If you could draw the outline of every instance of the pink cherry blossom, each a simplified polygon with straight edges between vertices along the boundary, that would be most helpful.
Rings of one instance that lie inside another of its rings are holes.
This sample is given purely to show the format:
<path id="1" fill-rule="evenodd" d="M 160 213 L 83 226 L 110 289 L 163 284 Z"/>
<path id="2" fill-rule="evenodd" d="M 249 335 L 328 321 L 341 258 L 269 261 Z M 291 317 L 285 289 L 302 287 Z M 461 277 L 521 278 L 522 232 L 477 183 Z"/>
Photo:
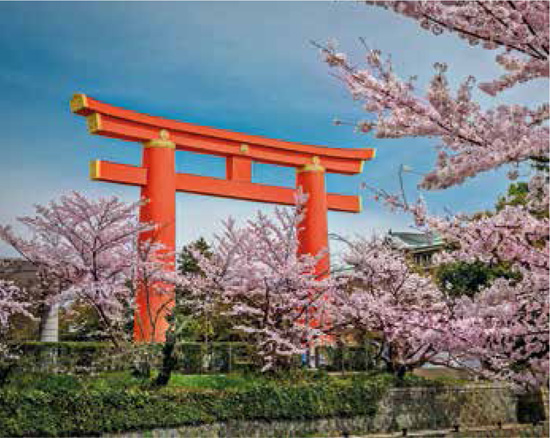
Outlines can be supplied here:
<path id="1" fill-rule="evenodd" d="M 443 296 L 431 279 L 416 272 L 407 259 L 404 253 L 390 247 L 389 243 L 379 238 L 369 239 L 360 239 L 349 243 L 349 247 L 344 257 L 344 262 L 352 268 L 344 278 L 346 287 L 340 287 L 332 304 L 334 319 L 332 330 L 352 329 L 362 331 L 366 334 L 374 334 L 382 358 L 393 372 L 400 373 L 414 369 L 436 358 L 440 351 L 440 334 L 438 329 L 444 325 L 449 317 Z"/>
<path id="2" fill-rule="evenodd" d="M 313 345 L 321 334 L 320 328 L 324 326 L 325 310 L 334 287 L 332 279 L 317 279 L 313 273 L 317 257 L 297 255 L 297 228 L 300 217 L 299 208 L 291 211 L 276 209 L 273 219 L 261 213 L 240 227 L 231 219 L 225 223 L 223 233 L 217 236 L 212 257 L 205 257 L 199 253 L 195 254 L 202 272 L 198 274 L 189 274 L 182 277 L 180 285 L 185 290 L 184 299 L 200 314 L 207 314 L 216 302 L 222 302 L 227 308 L 226 313 L 234 318 L 234 328 L 253 343 L 264 371 L 288 366 L 290 357 L 304 352 Z"/>
<path id="3" fill-rule="evenodd" d="M 413 79 L 403 79 L 395 72 L 389 59 L 384 60 L 379 50 L 369 50 L 365 57 L 365 66 L 358 66 L 337 50 L 333 43 L 321 49 L 328 66 L 338 70 L 341 78 L 348 87 L 354 99 L 362 103 L 365 111 L 374 115 L 377 119 L 357 123 L 358 132 L 374 131 L 377 138 L 393 138 L 427 136 L 440 139 L 440 153 L 434 169 L 424 177 L 420 187 L 427 189 L 440 189 L 459 184 L 479 174 L 507 164 L 516 164 L 532 157 L 549 158 L 549 127 L 544 123 L 549 117 L 548 103 L 534 109 L 519 105 L 501 105 L 484 111 L 473 98 L 475 77 L 467 77 L 453 94 L 449 86 L 446 74 L 448 67 L 440 62 L 435 65 L 436 75 L 432 78 L 426 94 L 417 89 Z M 481 84 L 480 88 L 492 95 L 517 84 L 549 77 L 548 48 L 549 31 L 547 2 L 532 1 L 456 2 L 424 1 L 390 2 L 371 2 L 417 20 L 426 28 L 437 33 L 446 29 L 469 41 L 483 41 L 485 48 L 502 48 L 506 51 L 498 55 L 495 61 L 509 72 L 492 82 Z"/>
<path id="4" fill-rule="evenodd" d="M 78 193 L 73 193 L 43 206 L 36 206 L 36 216 L 19 218 L 19 222 L 27 228 L 30 238 L 19 237 L 9 226 L 0 226 L 0 238 L 11 245 L 20 255 L 38 268 L 38 278 L 37 287 L 45 304 L 81 302 L 91 306 L 96 312 L 105 332 L 115 342 L 120 335 L 126 309 L 133 304 L 133 290 L 127 286 L 136 280 L 137 271 L 146 269 L 148 265 L 142 260 L 137 241 L 139 234 L 149 229 L 150 225 L 140 223 L 136 214 L 140 203 L 126 204 L 115 198 L 91 200 Z"/>
<path id="5" fill-rule="evenodd" d="M 9 354 L 9 350 L 7 345 L 4 341 L 4 337 L 9 326 L 9 322 L 11 317 L 18 314 L 33 318 L 29 312 L 29 308 L 31 305 L 25 292 L 14 283 L 12 281 L 0 280 L 0 358 Z"/>
<path id="6" fill-rule="evenodd" d="M 372 321 L 388 321 L 390 329 L 385 336 L 389 339 L 397 332 L 411 345 L 426 346 L 445 355 L 447 365 L 466 367 L 489 378 L 508 380 L 524 386 L 535 386 L 548 382 L 549 245 L 550 241 L 548 173 L 538 167 L 529 178 L 527 205 L 507 206 L 499 212 L 472 217 L 458 214 L 447 218 L 430 215 L 427 206 L 422 200 L 410 205 L 402 197 L 377 189 L 374 194 L 392 209 L 411 213 L 418 227 L 429 233 L 435 232 L 445 239 L 448 247 L 434 262 L 439 263 L 462 260 L 505 265 L 515 275 L 514 279 L 498 279 L 473 297 L 451 298 L 428 282 L 424 287 L 436 299 L 435 314 L 430 305 L 421 306 L 427 311 L 423 313 L 414 305 L 410 311 L 394 312 L 384 295 L 392 290 L 391 283 L 366 304 L 362 305 L 372 287 L 370 282 L 363 296 L 345 298 L 358 300 L 356 307 L 367 310 L 354 321 L 372 326 Z M 482 172 L 511 164 L 510 178 L 518 178 L 518 165 L 526 162 L 547 163 L 549 158 L 549 107 L 547 103 L 534 108 L 518 105 L 497 105 L 485 111 L 474 99 L 475 77 L 466 78 L 454 93 L 447 84 L 447 65 L 439 63 L 426 93 L 419 92 L 412 79 L 403 79 L 394 71 L 392 63 L 375 50 L 367 51 L 364 67 L 357 67 L 332 44 L 321 49 L 326 61 L 337 70 L 353 96 L 374 119 L 370 119 L 369 126 L 378 138 L 431 137 L 439 139 L 438 155 L 433 170 L 424 176 L 419 186 L 425 189 L 442 189 L 460 184 Z M 502 1 L 482 2 L 460 1 L 375 1 L 369 2 L 418 21 L 421 27 L 438 35 L 447 30 L 472 44 L 482 44 L 483 49 L 500 50 L 494 61 L 506 71 L 501 77 L 479 85 L 480 89 L 492 96 L 521 83 L 548 77 L 549 3 L 536 1 Z M 369 248 L 355 256 L 354 266 L 370 267 L 370 275 L 384 268 L 372 254 L 387 251 L 371 242 Z M 430 358 L 432 362 L 442 360 L 440 355 Z M 351 305 L 348 314 L 356 309 Z M 471 367 L 472 360 L 479 366 Z"/>

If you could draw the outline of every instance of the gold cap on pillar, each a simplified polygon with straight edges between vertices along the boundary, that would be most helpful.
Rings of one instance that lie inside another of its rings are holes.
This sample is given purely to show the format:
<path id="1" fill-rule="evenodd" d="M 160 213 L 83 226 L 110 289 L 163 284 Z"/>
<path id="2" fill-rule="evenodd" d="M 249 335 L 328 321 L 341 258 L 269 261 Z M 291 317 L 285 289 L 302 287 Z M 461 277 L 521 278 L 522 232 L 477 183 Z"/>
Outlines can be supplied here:
<path id="1" fill-rule="evenodd" d="M 175 149 L 175 143 L 170 140 L 170 135 L 168 131 L 162 128 L 159 133 L 159 138 L 150 140 L 143 143 L 145 148 L 166 148 Z"/>
<path id="2" fill-rule="evenodd" d="M 318 156 L 314 156 L 312 159 L 311 163 L 308 163 L 301 167 L 302 168 L 297 168 L 297 172 L 299 173 L 303 172 L 316 171 L 320 171 L 324 172 L 325 168 L 320 164 L 320 159 Z"/>

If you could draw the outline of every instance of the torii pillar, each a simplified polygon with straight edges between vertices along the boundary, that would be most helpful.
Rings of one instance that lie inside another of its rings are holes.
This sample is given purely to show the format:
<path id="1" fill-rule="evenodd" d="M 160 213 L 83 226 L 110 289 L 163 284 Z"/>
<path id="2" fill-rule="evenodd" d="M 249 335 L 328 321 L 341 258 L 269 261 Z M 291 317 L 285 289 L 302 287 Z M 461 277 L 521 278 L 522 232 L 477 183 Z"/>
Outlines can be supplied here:
<path id="1" fill-rule="evenodd" d="M 175 270 L 175 207 L 176 185 L 175 158 L 175 143 L 169 140 L 169 133 L 165 130 L 161 130 L 158 138 L 143 143 L 142 167 L 147 171 L 146 184 L 141 187 L 141 198 L 144 202 L 140 210 L 140 222 L 153 224 L 154 228 L 140 235 L 140 242 L 152 242 L 162 244 L 166 254 L 159 254 L 166 266 L 167 270 Z M 136 298 L 136 308 L 134 320 L 134 339 L 138 342 L 163 342 L 169 325 L 166 319 L 175 303 L 175 294 L 169 286 L 159 287 L 149 284 L 149 291 L 143 287 L 138 287 Z"/>
<path id="2" fill-rule="evenodd" d="M 298 224 L 298 253 L 304 255 L 319 256 L 313 272 L 317 279 L 322 280 L 330 275 L 330 260 L 328 234 L 328 203 L 325 185 L 325 168 L 321 165 L 321 161 L 318 156 L 314 156 L 310 163 L 296 169 L 296 184 L 297 192 L 304 194 L 307 198 L 305 202 L 302 221 Z M 330 325 L 330 315 L 323 312 L 318 315 L 317 305 L 307 309 L 308 314 L 304 322 L 313 328 L 325 327 Z M 308 362 L 314 358 L 314 349 L 318 342 L 308 341 Z M 321 343 L 331 342 L 330 338 L 325 336 L 320 339 Z M 331 297 L 323 296 L 320 300 L 330 300 Z M 313 296 L 317 291 L 312 291 Z"/>
<path id="3" fill-rule="evenodd" d="M 304 216 L 299 225 L 298 234 L 298 239 L 299 243 L 298 250 L 300 254 L 308 254 L 316 257 L 321 251 L 325 251 L 324 255 L 317 261 L 315 273 L 320 280 L 329 274 L 330 266 L 330 259 L 328 249 L 328 220 L 327 215 L 328 211 L 327 194 L 325 188 L 325 168 L 320 164 L 320 160 L 316 155 L 310 164 L 307 164 L 297 169 L 296 184 L 297 189 L 307 196 L 305 206 Z"/>

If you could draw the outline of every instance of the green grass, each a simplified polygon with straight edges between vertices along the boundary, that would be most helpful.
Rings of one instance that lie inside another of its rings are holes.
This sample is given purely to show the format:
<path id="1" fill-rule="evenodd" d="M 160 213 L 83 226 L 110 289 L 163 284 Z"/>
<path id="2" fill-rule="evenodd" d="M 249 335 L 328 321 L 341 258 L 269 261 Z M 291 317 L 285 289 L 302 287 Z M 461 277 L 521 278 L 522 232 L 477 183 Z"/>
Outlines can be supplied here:
<path id="1" fill-rule="evenodd" d="M 391 380 L 395 386 L 428 386 L 448 384 L 458 384 L 457 380 L 442 378 L 427 379 L 423 377 L 411 375 L 405 377 L 404 381 L 397 381 L 388 375 L 377 373 L 358 373 L 344 374 L 302 370 L 275 375 L 251 374 L 235 374 L 190 375 L 174 373 L 166 389 L 180 389 L 194 392 L 202 390 L 210 391 L 243 390 L 252 389 L 260 385 L 265 386 L 277 385 L 290 386 L 298 384 L 314 384 L 318 383 L 345 384 L 351 382 L 359 382 L 382 378 Z M 75 376 L 60 374 L 51 374 L 35 373 L 15 374 L 5 388 L 9 388 L 19 391 L 38 390 L 48 392 L 55 392 L 80 389 L 91 390 L 124 390 L 133 388 L 144 389 L 150 389 L 153 378 L 145 379 L 134 377 L 130 372 L 124 371 L 106 372 L 96 376 Z"/>
<path id="2" fill-rule="evenodd" d="M 233 388 L 243 389 L 253 387 L 261 381 L 267 380 L 260 376 L 236 375 L 192 375 L 174 374 L 171 379 L 168 386 L 171 387 L 198 389 L 196 388 L 222 390 Z"/>

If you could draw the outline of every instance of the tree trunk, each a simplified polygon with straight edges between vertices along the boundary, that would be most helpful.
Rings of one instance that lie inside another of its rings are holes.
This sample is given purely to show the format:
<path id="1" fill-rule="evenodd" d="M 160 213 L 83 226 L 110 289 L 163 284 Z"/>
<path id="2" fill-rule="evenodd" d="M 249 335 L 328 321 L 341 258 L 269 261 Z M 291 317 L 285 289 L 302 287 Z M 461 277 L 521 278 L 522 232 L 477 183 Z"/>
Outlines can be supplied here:
<path id="1" fill-rule="evenodd" d="M 172 373 L 177 363 L 176 356 L 175 358 L 174 352 L 176 344 L 176 335 L 171 327 L 166 333 L 166 339 L 162 351 L 162 364 L 158 375 L 152 385 L 161 387 L 167 385 L 170 379 Z"/>
<path id="2" fill-rule="evenodd" d="M 41 317 L 39 329 L 39 340 L 42 342 L 59 342 L 59 304 L 53 304 L 51 305 L 44 305 L 44 308 Z"/>
<path id="3" fill-rule="evenodd" d="M 45 304 L 41 316 L 39 331 L 39 341 L 46 343 L 54 343 L 59 342 L 59 304 L 55 304 L 49 305 Z M 58 354 L 57 347 L 53 348 L 49 348 L 46 344 L 40 347 L 40 359 L 39 361 L 42 371 L 50 372 L 56 368 Z"/>

